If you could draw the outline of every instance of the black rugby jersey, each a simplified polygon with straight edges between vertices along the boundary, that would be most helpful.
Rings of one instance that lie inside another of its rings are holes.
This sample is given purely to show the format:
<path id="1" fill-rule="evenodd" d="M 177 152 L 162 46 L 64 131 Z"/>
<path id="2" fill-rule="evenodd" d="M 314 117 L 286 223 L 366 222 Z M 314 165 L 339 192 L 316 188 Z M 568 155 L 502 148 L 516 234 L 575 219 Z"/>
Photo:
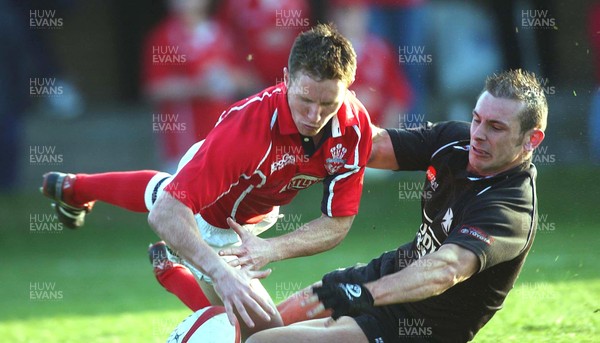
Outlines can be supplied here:
<path id="1" fill-rule="evenodd" d="M 456 285 L 440 295 L 417 302 L 402 304 L 413 317 L 425 320 L 425 325 L 432 328 L 433 340 L 447 342 L 462 342 L 472 339 L 476 332 L 500 309 L 507 294 L 513 286 L 532 244 L 537 223 L 537 204 L 535 188 L 536 167 L 528 161 L 510 170 L 491 177 L 478 177 L 467 172 L 469 144 L 469 122 L 446 122 L 412 130 L 388 129 L 400 170 L 421 170 L 427 173 L 421 201 L 422 222 L 414 240 L 407 250 L 397 249 L 397 271 L 415 260 L 438 249 L 441 245 L 451 243 L 456 244 L 475 253 L 479 259 L 480 270 L 467 280 Z"/>

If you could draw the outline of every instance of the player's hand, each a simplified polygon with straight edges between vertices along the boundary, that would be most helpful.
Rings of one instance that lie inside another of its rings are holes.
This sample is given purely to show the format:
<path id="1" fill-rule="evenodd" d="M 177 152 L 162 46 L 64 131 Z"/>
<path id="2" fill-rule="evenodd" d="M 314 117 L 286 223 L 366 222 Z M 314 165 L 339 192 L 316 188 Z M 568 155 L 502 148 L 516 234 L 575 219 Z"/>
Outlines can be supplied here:
<path id="1" fill-rule="evenodd" d="M 214 289 L 222 300 L 227 313 L 228 318 L 231 324 L 235 326 L 235 316 L 234 309 L 238 312 L 242 319 L 250 329 L 256 325 L 247 310 L 249 310 L 261 318 L 266 321 L 270 321 L 272 316 L 277 314 L 276 308 L 268 301 L 255 292 L 251 286 L 250 281 L 255 278 L 260 279 L 267 277 L 272 270 L 256 271 L 246 268 L 236 269 L 228 268 L 217 275 L 213 280 Z"/>
<path id="2" fill-rule="evenodd" d="M 336 283 L 326 283 L 312 288 L 313 296 L 313 303 L 315 297 L 321 302 L 322 306 L 318 306 L 308 315 L 314 315 L 325 309 L 332 309 L 332 317 L 335 321 L 342 316 L 349 315 L 357 315 L 365 310 L 373 307 L 374 301 L 373 296 L 367 288 L 360 284 Z"/>
<path id="3" fill-rule="evenodd" d="M 224 249 L 218 252 L 220 256 L 236 256 L 237 258 L 228 263 L 233 267 L 242 266 L 247 267 L 253 270 L 259 270 L 273 260 L 273 248 L 268 240 L 263 239 L 256 236 L 230 218 L 226 219 L 230 226 L 239 236 L 242 242 L 241 246 Z"/>

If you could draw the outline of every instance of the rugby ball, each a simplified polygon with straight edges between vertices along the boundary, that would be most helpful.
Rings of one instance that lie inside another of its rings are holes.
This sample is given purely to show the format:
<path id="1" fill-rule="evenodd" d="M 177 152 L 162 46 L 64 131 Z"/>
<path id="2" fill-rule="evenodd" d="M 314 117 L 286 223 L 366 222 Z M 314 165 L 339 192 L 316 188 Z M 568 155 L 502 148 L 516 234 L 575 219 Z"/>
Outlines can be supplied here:
<path id="1" fill-rule="evenodd" d="M 209 306 L 195 312 L 182 321 L 169 336 L 167 343 L 241 343 L 241 338 L 240 328 L 237 320 L 234 327 L 230 324 L 224 307 L 220 306 Z"/>

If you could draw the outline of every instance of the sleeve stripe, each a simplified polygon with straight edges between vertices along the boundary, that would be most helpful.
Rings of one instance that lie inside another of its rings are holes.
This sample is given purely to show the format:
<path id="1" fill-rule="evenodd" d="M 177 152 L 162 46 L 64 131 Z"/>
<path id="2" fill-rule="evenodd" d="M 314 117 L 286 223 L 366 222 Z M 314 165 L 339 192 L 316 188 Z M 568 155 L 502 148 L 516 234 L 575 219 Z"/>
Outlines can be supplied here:
<path id="1" fill-rule="evenodd" d="M 335 183 L 339 180 L 346 178 L 360 170 L 359 163 L 359 150 L 360 146 L 361 134 L 359 127 L 355 125 L 352 126 L 356 133 L 358 138 L 354 151 L 354 163 L 350 165 L 345 163 L 344 168 L 351 170 L 334 178 L 329 185 L 328 189 L 329 191 L 326 210 L 329 217 L 333 217 L 332 210 L 332 205 L 334 194 Z"/>
<path id="2" fill-rule="evenodd" d="M 355 173 L 357 173 L 360 169 L 361 168 L 357 168 L 344 173 L 339 175 L 334 178 L 333 179 L 329 185 L 329 194 L 327 202 L 327 216 L 332 217 L 333 217 L 332 210 L 332 203 L 334 195 L 334 190 L 335 184 L 337 181 L 348 177 Z"/>
<path id="3" fill-rule="evenodd" d="M 439 152 L 447 147 L 458 143 L 460 141 L 453 141 L 455 142 L 451 142 L 443 146 L 438 149 L 432 154 L 431 159 L 434 158 L 437 153 L 439 153 Z"/>
<path id="4" fill-rule="evenodd" d="M 356 133 L 358 137 L 358 138 L 354 151 L 354 164 L 350 165 L 346 164 L 345 163 L 344 168 L 349 169 L 358 169 L 359 167 L 358 162 L 359 164 L 359 152 L 361 137 L 361 133 L 357 125 L 352 126 Z"/>
<path id="5" fill-rule="evenodd" d="M 241 105 L 232 107 L 228 110 L 223 112 L 218 121 L 216 125 L 218 125 L 222 120 L 225 117 L 229 114 L 234 111 L 238 111 L 244 108 L 250 104 L 257 101 L 262 102 L 266 96 L 270 97 L 274 94 L 276 93 L 280 93 L 282 91 L 281 88 L 277 88 L 270 92 L 265 92 L 260 96 L 256 96 L 250 99 Z"/>

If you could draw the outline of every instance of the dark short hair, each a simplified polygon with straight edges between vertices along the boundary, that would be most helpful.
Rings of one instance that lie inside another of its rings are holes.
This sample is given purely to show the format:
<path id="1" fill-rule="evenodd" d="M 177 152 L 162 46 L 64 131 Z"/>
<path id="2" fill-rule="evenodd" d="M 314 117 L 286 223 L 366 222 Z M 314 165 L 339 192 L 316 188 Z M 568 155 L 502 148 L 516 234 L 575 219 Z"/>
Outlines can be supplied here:
<path id="1" fill-rule="evenodd" d="M 298 35 L 293 44 L 288 61 L 288 66 L 291 79 L 297 72 L 301 70 L 317 81 L 329 79 L 334 80 L 340 80 L 348 86 L 354 81 L 356 72 L 356 54 L 350 42 L 333 27 L 327 24 L 318 24 L 312 28 Z"/>
<path id="2" fill-rule="evenodd" d="M 487 78 L 484 89 L 482 93 L 486 91 L 495 97 L 522 101 L 526 105 L 519 115 L 521 127 L 521 134 L 529 130 L 535 128 L 543 130 L 546 128 L 548 111 L 547 101 L 543 89 L 534 73 L 527 72 L 520 69 L 501 72 L 500 74 L 495 74 Z"/>

